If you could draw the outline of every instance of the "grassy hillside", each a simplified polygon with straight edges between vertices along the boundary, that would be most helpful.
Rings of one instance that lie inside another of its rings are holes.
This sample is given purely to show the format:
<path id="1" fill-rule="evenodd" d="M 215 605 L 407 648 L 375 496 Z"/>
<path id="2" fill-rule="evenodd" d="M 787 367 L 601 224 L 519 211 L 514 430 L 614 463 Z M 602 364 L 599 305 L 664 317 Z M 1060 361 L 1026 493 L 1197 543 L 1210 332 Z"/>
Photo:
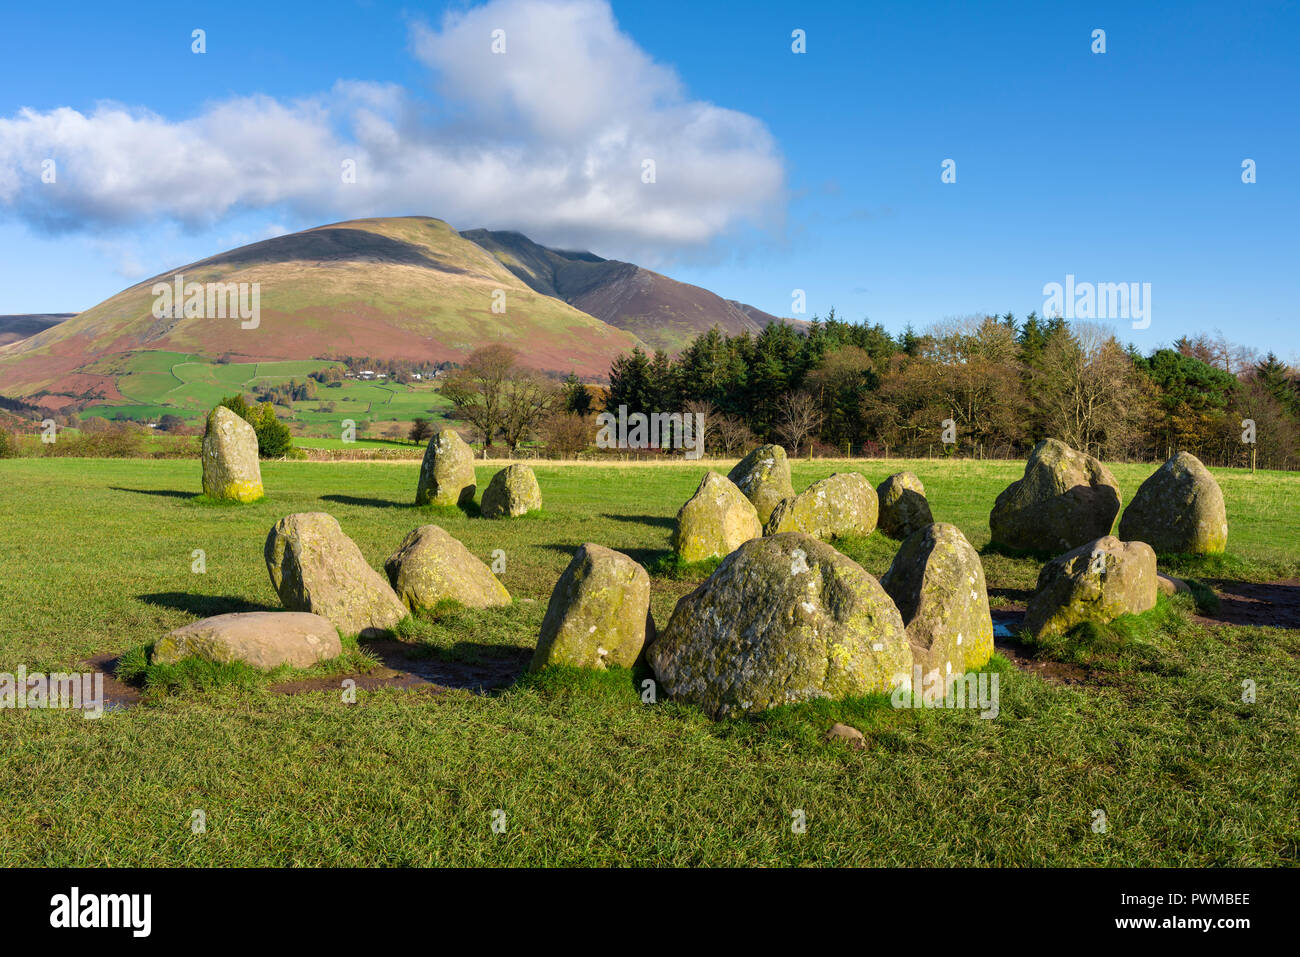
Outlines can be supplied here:
<path id="1" fill-rule="evenodd" d="M 501 549 L 514 606 L 497 611 L 444 613 L 419 620 L 407 639 L 414 664 L 453 675 L 503 674 L 508 685 L 495 693 L 361 688 L 356 706 L 342 704 L 338 674 L 314 691 L 288 695 L 259 682 L 188 690 L 89 721 L 65 711 L 0 714 L 0 865 L 433 864 L 816 865 L 1294 865 L 1300 853 L 1299 757 L 1300 629 L 1207 620 L 1182 599 L 1102 634 L 1115 643 L 1069 649 L 1085 666 L 993 659 L 1001 680 L 1001 714 L 989 721 L 971 712 L 899 711 L 882 698 L 802 705 L 717 724 L 687 706 L 642 703 L 630 673 L 555 674 L 515 680 L 531 652 L 552 586 L 578 544 L 596 540 L 651 563 L 665 554 L 673 515 L 706 466 L 536 466 L 546 505 L 540 518 L 503 522 L 410 508 L 419 464 L 266 462 L 267 501 L 247 508 L 206 508 L 190 502 L 200 483 L 197 462 L 0 460 L 0 568 L 8 596 L 0 605 L 0 670 L 69 668 L 93 654 L 120 654 L 202 615 L 277 606 L 260 553 L 268 528 L 286 512 L 324 509 L 334 514 L 377 568 L 411 527 L 435 519 L 485 561 Z M 1218 471 L 1231 519 L 1230 558 L 1183 570 L 1209 578 L 1295 578 L 1300 475 Z M 862 469 L 874 483 L 903 467 L 924 480 L 937 518 L 957 523 L 979 549 L 988 543 L 987 509 L 1021 462 L 796 462 L 797 488 L 837 470 Z M 989 553 L 983 557 L 995 606 L 1022 604 L 1038 564 Z M 878 534 L 842 546 L 876 575 L 884 572 L 896 546 Z M 661 624 L 694 581 L 655 577 L 652 610 Z M 856 753 L 822 740 L 834 720 L 863 730 L 868 750 Z M 1151 467 L 1118 465 L 1113 469 L 1128 499 Z M 1258 681 L 1258 703 L 1240 703 L 1241 678 Z M 190 571 L 195 548 L 206 550 L 206 574 Z M 207 812 L 206 834 L 189 829 L 196 808 Z M 1108 815 L 1106 834 L 1091 831 L 1096 808 Z M 792 811 L 805 811 L 807 832 L 791 831 Z M 504 834 L 490 828 L 497 809 L 508 815 Z M 481 489 L 496 466 L 477 469 Z"/>
<path id="2" fill-rule="evenodd" d="M 498 341 L 519 349 L 525 363 L 550 372 L 604 375 L 613 356 L 639 343 L 635 336 L 530 288 L 481 247 L 465 239 L 443 221 L 424 217 L 361 220 L 324 226 L 242 247 L 149 279 L 60 324 L 0 349 L 0 391 L 14 397 L 30 396 L 56 408 L 82 401 L 126 401 L 115 364 L 125 355 L 158 351 L 153 382 L 137 384 L 137 394 L 168 391 L 170 373 L 184 383 L 184 370 L 173 370 L 173 354 L 182 353 L 210 360 L 226 355 L 238 361 L 307 360 L 351 355 L 436 361 L 457 360 L 484 343 Z M 255 329 L 242 329 L 238 319 L 153 317 L 153 284 L 171 281 L 178 272 L 188 282 L 259 283 L 261 322 Z M 505 313 L 492 312 L 496 291 L 504 292 Z M 133 363 L 129 373 L 146 371 Z"/>

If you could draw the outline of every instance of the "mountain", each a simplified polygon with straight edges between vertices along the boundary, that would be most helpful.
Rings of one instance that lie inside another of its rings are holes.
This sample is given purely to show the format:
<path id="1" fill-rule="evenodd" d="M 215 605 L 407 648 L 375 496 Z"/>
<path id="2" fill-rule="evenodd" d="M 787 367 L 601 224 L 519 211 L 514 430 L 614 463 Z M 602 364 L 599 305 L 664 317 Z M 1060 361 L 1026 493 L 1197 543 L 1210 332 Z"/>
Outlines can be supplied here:
<path id="1" fill-rule="evenodd" d="M 783 321 L 752 306 L 726 299 L 700 287 L 683 283 L 631 263 L 604 259 L 591 253 L 558 250 L 539 245 L 519 232 L 476 229 L 460 233 L 493 254 L 507 269 L 534 290 L 559 299 L 618 328 L 631 332 L 650 346 L 673 352 L 680 351 L 697 335 L 716 325 L 729 336 L 745 332 L 758 333 L 773 321 Z"/>
<path id="2" fill-rule="evenodd" d="M 152 353 L 183 354 L 245 362 L 361 356 L 456 362 L 486 343 L 500 342 L 518 349 L 523 362 L 542 371 L 597 377 L 605 375 L 613 357 L 642 343 L 632 334 L 523 282 L 497 258 L 438 219 L 424 217 L 357 220 L 323 226 L 262 241 L 196 262 L 141 282 L 71 318 L 0 348 L 0 394 L 34 398 L 51 408 L 76 407 L 99 401 L 122 402 L 116 383 L 128 361 L 137 371 Z M 188 283 L 246 283 L 260 291 L 260 321 L 255 328 L 242 329 L 239 319 L 154 317 L 154 283 L 172 283 L 178 274 Z M 163 379 L 173 373 L 161 354 L 150 372 Z M 494 302 L 504 303 L 505 313 L 492 311 Z"/>
<path id="3" fill-rule="evenodd" d="M 29 337 L 74 316 L 74 312 L 64 314 L 34 314 L 0 315 L 0 347 Z"/>

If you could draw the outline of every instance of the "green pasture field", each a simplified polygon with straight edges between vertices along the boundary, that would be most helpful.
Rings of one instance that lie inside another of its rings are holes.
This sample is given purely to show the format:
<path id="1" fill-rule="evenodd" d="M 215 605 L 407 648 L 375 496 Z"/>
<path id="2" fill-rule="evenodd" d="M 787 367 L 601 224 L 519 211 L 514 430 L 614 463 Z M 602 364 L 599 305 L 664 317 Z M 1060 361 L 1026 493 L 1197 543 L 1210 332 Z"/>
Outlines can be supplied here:
<path id="1" fill-rule="evenodd" d="M 804 704 L 715 723 L 690 705 L 642 702 L 638 673 L 557 670 L 524 675 L 553 584 L 580 543 L 597 541 L 661 568 L 675 512 L 711 464 L 639 465 L 534 464 L 546 501 L 542 514 L 511 522 L 412 506 L 419 462 L 264 462 L 266 501 L 222 508 L 197 503 L 199 464 L 181 460 L 0 460 L 0 672 L 75 670 L 95 654 L 140 660 L 141 648 L 176 627 L 212 613 L 278 608 L 261 553 L 268 529 L 285 513 L 328 510 L 377 569 L 411 528 L 435 520 L 487 562 L 500 550 L 513 606 L 479 613 L 450 608 L 410 621 L 400 634 L 417 662 L 506 673 L 506 685 L 492 692 L 358 689 L 356 704 L 344 704 L 338 671 L 316 670 L 320 690 L 283 694 L 269 679 L 239 673 L 152 687 L 141 703 L 89 720 L 73 711 L 0 710 L 0 865 L 1023 865 L 1292 866 L 1300 851 L 1300 631 L 1282 625 L 1233 626 L 1203 616 L 1186 596 L 1103 628 L 1085 628 L 1052 647 L 995 657 L 987 668 L 1000 678 L 1000 713 L 893 709 L 887 696 Z M 1232 524 L 1227 557 L 1166 566 L 1224 589 L 1236 579 L 1300 585 L 1300 475 L 1218 470 Z M 1022 462 L 796 462 L 795 488 L 836 471 L 860 469 L 875 483 L 905 467 L 923 479 L 937 520 L 956 522 L 979 550 L 988 544 L 987 513 L 999 490 L 1021 474 Z M 1024 605 L 1040 564 L 986 550 L 983 556 L 994 608 Z M 666 625 L 676 600 L 701 580 L 657 571 L 652 583 L 654 620 Z M 879 533 L 839 545 L 875 575 L 883 574 L 897 546 Z M 824 739 L 837 720 L 862 730 L 868 747 L 856 752 Z M 1115 465 L 1126 501 L 1154 466 Z M 372 667 L 365 643 L 349 652 L 349 666 Z M 1243 680 L 1256 683 L 1255 703 L 1242 702 Z M 480 492 L 499 463 L 477 468 Z M 192 572 L 195 549 L 205 553 L 206 573 Z M 190 828 L 196 810 L 207 818 L 202 834 Z"/>
<path id="2" fill-rule="evenodd" d="M 82 415 L 111 418 L 156 419 L 168 413 L 196 422 L 226 396 L 239 392 L 251 395 L 258 387 L 279 385 L 341 363 L 319 360 L 303 360 L 220 364 L 190 354 L 158 351 L 137 353 L 104 360 L 94 371 L 116 376 L 117 385 L 126 402 L 89 407 Z M 344 380 L 338 388 L 317 387 L 318 399 L 295 402 L 292 409 L 278 408 L 281 419 L 317 433 L 341 433 L 342 423 L 346 418 L 357 422 L 410 421 L 417 417 L 439 420 L 452 405 L 430 384 L 402 384 L 379 381 Z"/>

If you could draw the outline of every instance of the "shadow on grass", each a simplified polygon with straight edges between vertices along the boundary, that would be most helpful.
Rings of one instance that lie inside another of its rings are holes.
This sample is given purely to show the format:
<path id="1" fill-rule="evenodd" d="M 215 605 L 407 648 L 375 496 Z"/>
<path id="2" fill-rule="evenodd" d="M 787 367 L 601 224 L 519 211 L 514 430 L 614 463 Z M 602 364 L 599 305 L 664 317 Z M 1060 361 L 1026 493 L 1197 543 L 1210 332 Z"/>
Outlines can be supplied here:
<path id="1" fill-rule="evenodd" d="M 668 516 L 642 515 L 622 515 L 610 513 L 605 513 L 600 517 L 620 522 L 647 525 L 671 529 L 675 526 L 676 518 Z"/>
<path id="2" fill-rule="evenodd" d="M 333 503 L 361 507 L 384 508 L 415 508 L 414 504 L 408 501 L 404 502 L 368 497 L 339 494 L 328 494 L 320 496 L 321 500 Z"/>
<path id="3" fill-rule="evenodd" d="M 126 492 L 136 494 L 170 498 L 191 500 L 195 498 L 197 493 L 193 491 L 130 488 L 113 486 L 109 486 L 110 490 Z"/>
<path id="4" fill-rule="evenodd" d="M 138 595 L 136 599 L 151 605 L 183 611 L 204 618 L 228 613 L 282 611 L 281 606 L 274 606 L 248 600 L 238 596 L 223 596 L 201 595 L 182 592 L 163 592 Z"/>
<path id="5" fill-rule="evenodd" d="M 655 567 L 670 561 L 674 555 L 670 550 L 662 548 L 647 548 L 643 547 L 625 548 L 608 545 L 614 550 L 626 555 L 647 569 L 652 576 L 657 574 Z M 581 545 L 552 543 L 541 543 L 537 547 L 563 554 L 571 559 Z M 605 544 L 598 542 L 594 544 Z"/>

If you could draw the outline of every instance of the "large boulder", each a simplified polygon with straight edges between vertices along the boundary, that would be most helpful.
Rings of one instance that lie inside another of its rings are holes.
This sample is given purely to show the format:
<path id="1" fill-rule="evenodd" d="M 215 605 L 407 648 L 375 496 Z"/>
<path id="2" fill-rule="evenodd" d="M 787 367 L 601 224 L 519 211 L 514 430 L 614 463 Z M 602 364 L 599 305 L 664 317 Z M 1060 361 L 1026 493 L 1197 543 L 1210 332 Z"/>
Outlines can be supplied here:
<path id="1" fill-rule="evenodd" d="M 445 428 L 430 437 L 423 459 L 416 494 L 416 505 L 465 506 L 473 503 L 476 487 L 472 450 L 453 429 Z"/>
<path id="2" fill-rule="evenodd" d="M 1120 507 L 1121 498 L 1118 486 L 1110 471 L 1094 457 L 1078 452 L 1056 439 L 1045 439 L 1036 445 L 1027 461 L 1023 478 L 1011 484 L 998 496 L 989 518 L 991 541 L 1014 549 L 1055 554 L 1109 534 Z"/>
<path id="3" fill-rule="evenodd" d="M 693 496 L 679 509 L 672 538 L 672 550 L 684 562 L 695 562 L 726 555 L 748 540 L 762 536 L 763 532 L 755 507 L 733 483 L 716 472 L 708 471 Z"/>
<path id="4" fill-rule="evenodd" d="M 343 634 L 373 635 L 389 630 L 407 615 L 407 610 L 385 579 L 369 565 L 358 547 L 341 529 L 336 519 L 324 512 L 292 514 L 281 519 L 270 531 L 264 547 L 264 556 L 272 584 L 286 610 L 312 612 L 325 617 Z"/>
<path id="5" fill-rule="evenodd" d="M 542 499 L 539 485 L 532 468 L 523 464 L 513 464 L 495 473 L 481 499 L 481 514 L 487 518 L 508 517 L 517 517 L 542 508 Z"/>
<path id="6" fill-rule="evenodd" d="M 878 523 L 880 529 L 885 535 L 900 541 L 906 539 L 915 532 L 933 523 L 933 519 L 923 484 L 913 473 L 905 471 L 889 476 L 877 488 L 879 510 Z"/>
<path id="7" fill-rule="evenodd" d="M 531 667 L 533 671 L 554 664 L 600 669 L 610 666 L 633 667 L 641 657 L 646 643 L 654 639 L 654 625 L 650 612 L 650 581 L 646 570 L 627 555 L 590 542 L 580 548 L 562 574 L 551 595 Z"/>
<path id="8" fill-rule="evenodd" d="M 1035 593 L 1029 601 L 1023 627 L 1029 634 L 1039 637 L 1059 635 L 1085 620 L 1104 624 L 1124 614 L 1138 614 L 1155 607 L 1158 589 L 1155 552 L 1145 542 L 1124 542 L 1113 536 L 1106 536 L 1074 549 L 1048 563 L 1040 572 Z"/>
<path id="9" fill-rule="evenodd" d="M 747 542 L 728 556 L 705 582 L 679 601 L 666 628 L 647 650 L 646 658 L 667 695 L 696 704 L 716 717 L 824 697 L 835 698 L 890 691 L 901 677 L 909 680 L 914 660 L 899 611 L 879 583 L 858 564 L 818 539 L 799 533 L 784 533 Z"/>
<path id="10" fill-rule="evenodd" d="M 394 591 L 402 602 L 413 611 L 432 609 L 442 600 L 452 600 L 466 607 L 477 608 L 511 605 L 511 596 L 489 568 L 458 540 L 437 525 L 419 526 L 408 534 L 398 549 L 385 563 L 385 570 Z"/>
<path id="11" fill-rule="evenodd" d="M 841 535 L 868 535 L 875 529 L 878 510 L 878 495 L 864 474 L 853 472 L 836 474 L 814 483 L 797 496 L 783 500 L 773 511 L 765 527 L 765 534 L 770 535 L 786 532 L 801 532 L 826 541 Z"/>
<path id="12" fill-rule="evenodd" d="M 754 505 L 761 523 L 767 522 L 773 509 L 783 500 L 794 496 L 790 465 L 784 448 L 776 444 L 767 444 L 754 449 L 747 455 L 729 472 L 727 476 Z"/>
<path id="13" fill-rule="evenodd" d="M 225 614 L 204 619 L 176 629 L 155 643 L 150 660 L 157 664 L 173 664 L 187 657 L 193 657 L 221 664 L 241 662 L 266 671 L 285 664 L 297 668 L 307 668 L 321 661 L 336 657 L 343 652 L 338 632 L 330 621 L 316 614 L 297 612 L 253 612 Z"/>
<path id="14" fill-rule="evenodd" d="M 1203 554 L 1223 552 L 1226 548 L 1228 528 L 1224 499 L 1218 483 L 1198 458 L 1188 452 L 1179 452 L 1167 461 L 1140 486 L 1120 520 L 1119 534 L 1122 539 L 1144 541 L 1158 552 Z"/>
<path id="15" fill-rule="evenodd" d="M 264 495 L 258 452 L 258 441 L 254 427 L 240 416 L 224 406 L 218 406 L 209 413 L 202 443 L 202 487 L 205 495 L 213 499 L 249 502 L 261 499 Z"/>
<path id="16" fill-rule="evenodd" d="M 985 578 L 979 555 L 955 525 L 937 522 L 915 532 L 904 541 L 880 583 L 898 606 L 915 659 L 925 675 L 936 669 L 941 675 L 960 674 L 986 665 L 994 650 L 994 636 Z"/>

